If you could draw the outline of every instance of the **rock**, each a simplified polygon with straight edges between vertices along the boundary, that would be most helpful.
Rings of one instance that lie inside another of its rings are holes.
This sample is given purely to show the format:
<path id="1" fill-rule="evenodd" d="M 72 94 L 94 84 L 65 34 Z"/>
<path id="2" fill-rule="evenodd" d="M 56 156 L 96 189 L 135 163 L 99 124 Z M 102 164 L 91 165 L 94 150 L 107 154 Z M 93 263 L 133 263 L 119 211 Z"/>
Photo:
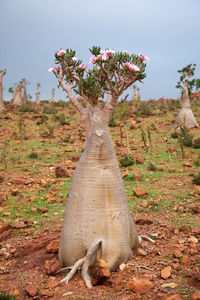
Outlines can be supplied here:
<path id="1" fill-rule="evenodd" d="M 13 297 L 19 296 L 20 292 L 18 289 L 14 289 L 10 291 L 10 296 L 14 296 Z"/>
<path id="2" fill-rule="evenodd" d="M 70 175 L 68 171 L 60 166 L 57 166 L 55 170 L 55 173 L 57 177 L 70 177 Z"/>
<path id="3" fill-rule="evenodd" d="M 89 273 L 91 278 L 92 284 L 92 285 L 96 285 L 103 282 L 107 281 L 110 277 L 110 270 L 106 262 L 102 259 L 98 260 L 97 261 L 94 265 L 93 265 L 89 267 Z"/>
<path id="4" fill-rule="evenodd" d="M 22 221 L 19 221 L 17 220 L 13 222 L 11 226 L 12 228 L 21 229 L 28 227 L 29 226 Z"/>
<path id="5" fill-rule="evenodd" d="M 182 257 L 181 264 L 187 266 L 189 266 L 191 264 L 191 260 L 190 257 L 185 255 L 185 256 Z"/>
<path id="6" fill-rule="evenodd" d="M 38 294 L 38 290 L 39 290 L 37 286 L 35 284 L 31 284 L 26 287 L 25 288 L 26 293 L 27 292 L 29 296 L 33 297 L 37 295 Z"/>
<path id="7" fill-rule="evenodd" d="M 190 236 L 188 239 L 189 242 L 194 244 L 198 243 L 198 239 L 193 236 Z"/>
<path id="8" fill-rule="evenodd" d="M 176 283 L 172 282 L 173 283 L 168 283 L 161 285 L 161 288 L 172 288 L 172 289 L 177 287 L 178 285 Z"/>
<path id="9" fill-rule="evenodd" d="M 37 208 L 38 211 L 44 213 L 45 213 L 49 210 L 48 209 L 47 207 L 41 207 Z"/>
<path id="10" fill-rule="evenodd" d="M 119 267 L 120 271 L 124 271 L 124 270 L 126 267 L 125 263 L 122 263 Z"/>
<path id="11" fill-rule="evenodd" d="M 137 173 L 134 173 L 133 171 L 133 180 L 135 181 L 139 181 L 142 177 L 142 175 Z"/>
<path id="12" fill-rule="evenodd" d="M 142 256 L 146 256 L 148 254 L 141 248 L 140 247 L 137 251 L 138 255 Z"/>
<path id="13" fill-rule="evenodd" d="M 171 276 L 171 272 L 172 270 L 171 266 L 169 266 L 165 267 L 165 268 L 161 270 L 161 277 L 164 279 L 166 279 L 170 277 Z"/>
<path id="14" fill-rule="evenodd" d="M 179 250 L 175 250 L 174 253 L 173 253 L 176 258 L 181 258 L 183 255 L 181 251 Z"/>
<path id="15" fill-rule="evenodd" d="M 140 218 L 138 218 L 135 222 L 136 224 L 145 225 L 145 224 L 148 225 L 153 224 L 153 222 L 150 218 L 144 217 Z"/>
<path id="16" fill-rule="evenodd" d="M 200 300 L 200 290 L 198 290 L 194 292 L 191 297 L 192 300 Z"/>
<path id="17" fill-rule="evenodd" d="M 9 230 L 5 231 L 1 233 L 0 234 L 0 242 L 4 240 L 7 240 L 10 236 L 12 234 L 12 230 Z"/>
<path id="18" fill-rule="evenodd" d="M 146 198 L 148 196 L 148 192 L 145 190 L 138 189 L 134 189 L 133 191 L 134 195 L 138 196 L 136 197 Z"/>
<path id="19" fill-rule="evenodd" d="M 136 158 L 136 163 L 139 164 L 144 164 L 144 159 L 140 158 Z"/>
<path id="20" fill-rule="evenodd" d="M 179 295 L 181 294 L 175 294 L 173 295 L 168 297 L 164 300 L 182 300 L 183 298 Z"/>
<path id="21" fill-rule="evenodd" d="M 136 278 L 132 278 L 134 279 L 129 280 L 129 283 L 128 284 L 133 291 L 137 293 L 144 293 L 152 289 L 154 285 L 153 284 L 150 280 L 146 278 L 142 278 L 138 279 Z"/>
<path id="22" fill-rule="evenodd" d="M 16 189 L 12 189 L 11 192 L 12 197 L 13 196 L 17 196 L 19 194 L 19 190 L 15 188 Z"/>
<path id="23" fill-rule="evenodd" d="M 7 223 L 0 222 L 0 233 L 4 233 L 2 232 L 9 230 L 10 229 L 10 225 L 11 224 Z"/>
<path id="24" fill-rule="evenodd" d="M 2 174 L 0 174 L 0 182 L 1 184 L 4 180 L 4 178 Z"/>
<path id="25" fill-rule="evenodd" d="M 52 291 L 46 290 L 40 290 L 39 294 L 42 296 L 47 297 L 53 297 L 54 293 Z"/>
<path id="26" fill-rule="evenodd" d="M 59 245 L 59 240 L 54 240 L 50 242 L 46 247 L 46 252 L 49 253 L 58 253 Z"/>
<path id="27" fill-rule="evenodd" d="M 59 261 L 54 257 L 55 258 L 53 258 L 50 260 L 46 260 L 45 264 L 44 268 L 45 267 L 46 274 L 50 275 L 53 274 L 60 269 L 61 269 L 61 266 Z"/>
<path id="28" fill-rule="evenodd" d="M 200 203 L 197 203 L 189 205 L 189 208 L 193 213 L 198 214 L 200 213 Z"/>

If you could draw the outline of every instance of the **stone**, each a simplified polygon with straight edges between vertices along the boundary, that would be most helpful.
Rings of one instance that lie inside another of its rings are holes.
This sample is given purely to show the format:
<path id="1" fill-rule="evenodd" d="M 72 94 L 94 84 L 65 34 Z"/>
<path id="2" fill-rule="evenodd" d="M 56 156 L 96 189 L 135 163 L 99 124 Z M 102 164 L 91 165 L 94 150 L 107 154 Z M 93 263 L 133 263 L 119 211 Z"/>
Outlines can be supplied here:
<path id="1" fill-rule="evenodd" d="M 55 170 L 55 173 L 57 177 L 62 177 L 67 178 L 65 177 L 70 177 L 70 175 L 68 171 L 60 166 L 57 166 Z"/>
<path id="2" fill-rule="evenodd" d="M 19 190 L 15 188 L 16 189 L 12 189 L 11 192 L 12 197 L 13 196 L 17 196 L 19 194 Z"/>
<path id="3" fill-rule="evenodd" d="M 173 253 L 176 258 L 181 258 L 183 255 L 181 251 L 179 250 L 175 250 L 174 253 Z"/>
<path id="4" fill-rule="evenodd" d="M 179 295 L 181 294 L 175 294 L 173 295 L 168 297 L 164 300 L 182 300 L 183 298 Z"/>
<path id="5" fill-rule="evenodd" d="M 102 259 L 98 260 L 97 260 L 95 264 L 89 267 L 89 273 L 91 278 L 92 284 L 92 285 L 96 285 L 103 282 L 107 281 L 110 277 L 110 270 L 106 262 Z"/>
<path id="6" fill-rule="evenodd" d="M 153 284 L 149 279 L 145 278 L 134 278 L 128 281 L 130 282 L 128 284 L 133 291 L 137 293 L 143 293 L 147 292 L 152 289 L 154 285 Z"/>
<path id="7" fill-rule="evenodd" d="M 194 292 L 191 297 L 192 300 L 200 300 L 200 290 L 198 290 Z"/>
<path id="8" fill-rule="evenodd" d="M 54 240 L 50 242 L 46 247 L 46 252 L 49 253 L 58 253 L 59 245 L 59 240 Z"/>
<path id="9" fill-rule="evenodd" d="M 161 285 L 161 288 L 169 288 L 173 289 L 177 287 L 178 285 L 176 283 L 172 282 L 170 283 L 166 283 Z"/>
<path id="10" fill-rule="evenodd" d="M 136 158 L 136 163 L 139 164 L 144 164 L 144 159 L 140 158 Z"/>
<path id="11" fill-rule="evenodd" d="M 41 207 L 37 208 L 38 211 L 44 213 L 45 213 L 49 210 L 48 209 L 47 207 Z"/>
<path id="12" fill-rule="evenodd" d="M 11 227 L 18 229 L 22 229 L 27 227 L 29 226 L 22 221 L 19 221 L 17 220 L 12 223 Z"/>
<path id="13" fill-rule="evenodd" d="M 4 177 L 1 173 L 0 175 L 0 182 L 1 184 L 4 180 Z"/>
<path id="14" fill-rule="evenodd" d="M 38 294 L 38 290 L 39 290 L 37 286 L 35 284 L 32 284 L 28 285 L 25 289 L 25 290 L 28 294 L 29 296 L 33 297 L 37 295 Z"/>
<path id="15" fill-rule="evenodd" d="M 141 248 L 140 247 L 137 251 L 138 255 L 142 256 L 146 256 L 148 254 Z"/>
<path id="16" fill-rule="evenodd" d="M 54 295 L 55 294 L 51 291 L 47 290 L 40 290 L 39 294 L 42 296 L 47 297 L 53 297 Z"/>
<path id="17" fill-rule="evenodd" d="M 170 277 L 171 276 L 171 272 L 172 270 L 171 266 L 169 266 L 165 267 L 165 268 L 161 270 L 161 277 L 164 279 L 166 279 Z"/>
<path id="18" fill-rule="evenodd" d="M 200 212 L 200 203 L 197 203 L 189 205 L 189 209 L 195 214 L 199 214 Z"/>
<path id="19" fill-rule="evenodd" d="M 146 198 L 148 196 L 148 192 L 145 190 L 138 189 L 134 189 L 133 191 L 134 195 L 138 196 L 136 197 Z"/>
<path id="20" fill-rule="evenodd" d="M 46 260 L 45 263 L 44 267 L 45 267 L 46 274 L 51 275 L 52 273 L 52 275 L 56 273 L 56 271 L 57 271 L 62 268 L 59 261 L 54 257 L 55 258 L 53 258 L 50 260 Z"/>
<path id="21" fill-rule="evenodd" d="M 9 230 L 10 229 L 10 225 L 11 224 L 7 223 L 0 222 L 0 233 L 4 233 L 2 232 Z"/>

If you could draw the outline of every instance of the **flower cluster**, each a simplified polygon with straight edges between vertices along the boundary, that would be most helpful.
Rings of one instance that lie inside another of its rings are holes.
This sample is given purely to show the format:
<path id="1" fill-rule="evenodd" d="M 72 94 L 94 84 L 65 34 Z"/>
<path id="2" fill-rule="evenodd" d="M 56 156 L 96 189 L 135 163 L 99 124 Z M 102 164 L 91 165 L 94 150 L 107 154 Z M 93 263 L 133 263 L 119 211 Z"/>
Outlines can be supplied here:
<path id="1" fill-rule="evenodd" d="M 55 71 L 59 72 L 60 71 L 60 67 L 56 67 L 52 68 L 52 67 L 47 70 L 50 72 L 54 72 L 55 74 Z"/>
<path id="2" fill-rule="evenodd" d="M 142 62 L 145 60 L 149 61 L 149 58 L 146 56 L 139 54 L 138 56 Z"/>
<path id="3" fill-rule="evenodd" d="M 131 63 L 127 62 L 125 64 L 129 69 L 131 71 L 136 71 L 134 72 L 139 71 L 139 67 Z"/>
<path id="4" fill-rule="evenodd" d="M 111 57 L 112 57 L 113 54 L 115 54 L 115 51 L 111 49 L 106 49 L 108 50 L 101 50 L 100 52 L 101 54 L 97 56 L 93 57 L 90 58 L 89 63 L 95 63 L 97 59 L 101 59 L 99 60 L 104 61 Z"/>
<path id="5" fill-rule="evenodd" d="M 75 62 L 79 59 L 78 58 L 74 56 L 75 57 L 72 57 L 73 62 Z"/>
<path id="6" fill-rule="evenodd" d="M 76 67 L 83 70 L 85 70 L 86 69 L 88 65 L 81 64 Z"/>
<path id="7" fill-rule="evenodd" d="M 62 49 L 57 52 L 57 56 L 61 57 L 65 55 L 66 54 L 66 50 Z"/>

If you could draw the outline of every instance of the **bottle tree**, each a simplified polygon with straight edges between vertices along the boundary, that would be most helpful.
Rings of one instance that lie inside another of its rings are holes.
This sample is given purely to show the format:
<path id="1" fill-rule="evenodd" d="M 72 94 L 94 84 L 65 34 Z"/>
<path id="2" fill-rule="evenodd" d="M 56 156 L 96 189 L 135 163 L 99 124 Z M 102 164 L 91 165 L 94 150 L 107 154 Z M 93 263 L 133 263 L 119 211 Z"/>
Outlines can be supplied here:
<path id="1" fill-rule="evenodd" d="M 3 96 L 3 88 L 2 83 L 3 77 L 6 73 L 6 69 L 2 70 L 0 70 L 0 111 L 5 109 L 4 101 Z"/>
<path id="2" fill-rule="evenodd" d="M 180 79 L 176 87 L 182 90 L 182 106 L 180 111 L 176 119 L 175 125 L 175 129 L 176 128 L 183 126 L 185 126 L 189 129 L 190 128 L 200 127 L 199 126 L 194 117 L 193 113 L 191 109 L 191 105 L 190 101 L 189 94 L 191 91 L 191 89 L 194 85 L 194 81 L 189 81 L 189 78 L 193 76 L 194 74 L 195 69 L 196 65 L 194 64 L 190 64 L 178 71 L 181 75 L 180 74 Z"/>
<path id="3" fill-rule="evenodd" d="M 29 82 L 24 78 L 19 82 L 22 84 L 23 92 L 22 100 L 23 104 L 26 104 L 28 101 L 27 89 L 27 85 L 28 85 L 31 83 Z"/>
<path id="4" fill-rule="evenodd" d="M 69 99 L 80 113 L 85 125 L 86 145 L 76 168 L 72 181 L 62 228 L 59 247 L 59 259 L 62 265 L 67 267 L 72 266 L 71 271 L 63 281 L 69 282 L 77 268 L 82 266 L 82 276 L 88 287 L 92 287 L 88 269 L 99 257 L 106 261 L 111 271 L 115 270 L 132 256 L 132 250 L 138 248 L 138 236 L 130 212 L 120 171 L 109 132 L 108 123 L 117 104 L 119 96 L 136 81 L 141 81 L 145 76 L 145 56 L 130 55 L 125 51 L 116 53 L 111 49 L 103 50 L 98 47 L 93 47 L 90 51 L 93 56 L 90 59 L 91 68 L 83 64 L 81 60 L 77 58 L 74 50 L 68 49 L 62 49 L 55 53 L 55 60 L 58 66 L 48 70 L 54 73 L 58 80 L 59 86 L 66 92 Z M 101 100 L 106 93 L 108 99 L 102 104 Z"/>
<path id="5" fill-rule="evenodd" d="M 51 103 L 56 103 L 55 93 L 55 89 L 52 89 L 52 92 Z"/>
<path id="6" fill-rule="evenodd" d="M 23 101 L 22 94 L 22 90 L 23 86 L 21 82 L 19 83 L 15 86 L 14 96 L 12 100 L 11 99 L 12 105 L 14 105 L 18 106 L 22 105 Z"/>
<path id="7" fill-rule="evenodd" d="M 40 104 L 40 95 L 39 88 L 41 87 L 40 83 L 37 83 L 37 89 L 35 102 L 37 106 L 38 105 Z"/>

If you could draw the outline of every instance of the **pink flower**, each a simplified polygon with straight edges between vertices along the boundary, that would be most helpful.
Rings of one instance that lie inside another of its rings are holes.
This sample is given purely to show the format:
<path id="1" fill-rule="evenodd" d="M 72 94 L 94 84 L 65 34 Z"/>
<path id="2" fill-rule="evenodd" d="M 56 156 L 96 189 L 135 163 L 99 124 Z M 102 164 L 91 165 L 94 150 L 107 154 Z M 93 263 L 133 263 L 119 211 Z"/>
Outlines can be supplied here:
<path id="1" fill-rule="evenodd" d="M 89 61 L 89 64 L 94 63 L 95 63 L 97 59 L 96 55 L 95 57 L 91 57 Z"/>
<path id="2" fill-rule="evenodd" d="M 66 54 L 66 50 L 62 49 L 57 52 L 57 56 L 61 56 L 60 57 L 65 55 Z"/>
<path id="3" fill-rule="evenodd" d="M 149 58 L 147 56 L 141 55 L 139 54 L 138 56 L 142 62 L 143 61 L 145 60 L 149 61 Z"/>
<path id="4" fill-rule="evenodd" d="M 128 53 L 125 49 L 123 52 L 124 53 Z"/>
<path id="5" fill-rule="evenodd" d="M 105 52 L 104 52 L 101 57 L 101 58 L 104 62 L 108 57 L 107 53 Z"/>
<path id="6" fill-rule="evenodd" d="M 84 66 L 85 65 L 81 64 L 78 66 L 77 67 L 83 70 L 85 70 L 86 69 L 88 65 Z"/>
<path id="7" fill-rule="evenodd" d="M 50 72 L 55 72 L 54 67 L 53 69 L 52 67 L 47 70 Z"/>
<path id="8" fill-rule="evenodd" d="M 54 67 L 54 68 L 58 73 L 60 71 L 60 67 Z"/>
<path id="9" fill-rule="evenodd" d="M 72 57 L 73 62 L 75 62 L 79 59 L 77 57 Z"/>
<path id="10" fill-rule="evenodd" d="M 139 71 L 139 67 L 138 67 L 135 65 L 131 63 L 127 62 L 125 64 L 129 69 L 131 71 L 136 71 L 134 72 Z"/>

